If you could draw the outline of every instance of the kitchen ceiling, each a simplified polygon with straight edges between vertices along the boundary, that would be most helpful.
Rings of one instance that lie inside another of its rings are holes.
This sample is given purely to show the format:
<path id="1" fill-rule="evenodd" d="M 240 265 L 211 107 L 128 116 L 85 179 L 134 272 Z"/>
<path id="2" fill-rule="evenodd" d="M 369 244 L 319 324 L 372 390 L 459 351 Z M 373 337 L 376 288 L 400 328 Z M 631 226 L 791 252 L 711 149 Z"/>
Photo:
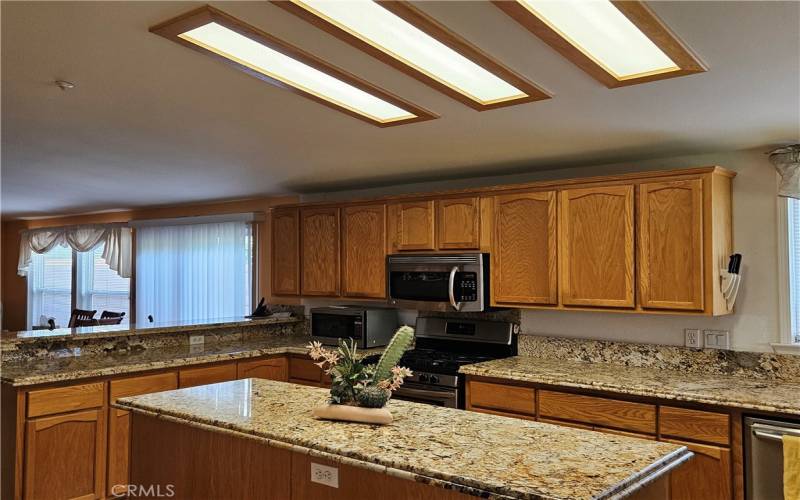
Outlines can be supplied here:
<path id="1" fill-rule="evenodd" d="M 447 2 L 420 2 L 415 5 L 520 74 L 553 93 L 553 99 L 482 112 L 475 111 L 267 2 L 217 2 L 212 5 L 441 116 L 437 120 L 381 129 L 265 83 L 147 31 L 149 27 L 203 4 L 184 2 L 2 2 L 2 215 L 30 216 L 345 188 L 400 182 L 484 175 L 758 147 L 800 139 L 800 4 L 795 2 L 653 2 L 649 6 L 710 67 L 707 73 L 610 90 L 569 62 L 489 2 Z M 56 78 L 75 82 L 75 89 L 63 91 L 52 83 Z"/>

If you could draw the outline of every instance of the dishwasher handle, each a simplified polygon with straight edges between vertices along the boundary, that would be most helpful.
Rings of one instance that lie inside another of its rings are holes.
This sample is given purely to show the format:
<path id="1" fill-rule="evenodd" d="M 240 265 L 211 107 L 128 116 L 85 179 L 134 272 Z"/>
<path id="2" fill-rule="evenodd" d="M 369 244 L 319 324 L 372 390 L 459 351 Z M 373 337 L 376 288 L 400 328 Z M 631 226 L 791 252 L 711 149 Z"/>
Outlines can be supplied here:
<path id="1" fill-rule="evenodd" d="M 777 426 L 758 423 L 753 423 L 751 426 L 753 436 L 775 441 L 782 441 L 782 437 L 785 435 L 795 436 L 800 437 L 800 429 Z"/>

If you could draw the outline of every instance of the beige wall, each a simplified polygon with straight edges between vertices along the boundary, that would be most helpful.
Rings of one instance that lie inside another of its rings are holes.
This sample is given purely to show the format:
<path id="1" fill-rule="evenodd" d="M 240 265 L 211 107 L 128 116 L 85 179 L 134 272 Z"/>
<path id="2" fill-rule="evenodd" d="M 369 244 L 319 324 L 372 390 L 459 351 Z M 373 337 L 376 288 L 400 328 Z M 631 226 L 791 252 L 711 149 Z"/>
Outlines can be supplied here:
<path id="1" fill-rule="evenodd" d="M 544 311 L 524 311 L 522 315 L 522 332 L 548 335 L 682 345 L 684 328 L 726 329 L 731 331 L 732 347 L 737 350 L 768 351 L 770 342 L 779 342 L 778 309 L 778 290 L 776 173 L 761 149 L 738 152 L 698 155 L 534 173 L 404 185 L 385 188 L 304 196 L 303 201 L 383 195 L 529 181 L 550 178 L 564 178 L 647 170 L 717 165 L 736 171 L 738 175 L 733 181 L 734 250 L 743 255 L 743 287 L 737 300 L 736 311 L 733 315 L 718 318 L 610 313 Z M 402 319 L 413 322 L 413 313 L 403 312 Z"/>

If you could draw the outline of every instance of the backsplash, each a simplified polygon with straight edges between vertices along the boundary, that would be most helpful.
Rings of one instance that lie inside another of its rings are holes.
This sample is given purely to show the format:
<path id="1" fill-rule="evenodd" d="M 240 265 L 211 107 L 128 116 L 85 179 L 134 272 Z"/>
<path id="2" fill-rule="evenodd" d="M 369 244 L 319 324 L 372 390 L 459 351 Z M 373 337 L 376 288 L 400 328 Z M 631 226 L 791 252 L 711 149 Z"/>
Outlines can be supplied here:
<path id="1" fill-rule="evenodd" d="M 722 374 L 752 378 L 792 381 L 800 381 L 800 356 L 753 352 L 706 349 L 696 349 L 677 346 L 552 337 L 524 334 L 519 336 L 519 355 L 548 359 L 569 360 L 589 362 L 600 362 L 633 367 L 648 367 L 692 373 Z"/>

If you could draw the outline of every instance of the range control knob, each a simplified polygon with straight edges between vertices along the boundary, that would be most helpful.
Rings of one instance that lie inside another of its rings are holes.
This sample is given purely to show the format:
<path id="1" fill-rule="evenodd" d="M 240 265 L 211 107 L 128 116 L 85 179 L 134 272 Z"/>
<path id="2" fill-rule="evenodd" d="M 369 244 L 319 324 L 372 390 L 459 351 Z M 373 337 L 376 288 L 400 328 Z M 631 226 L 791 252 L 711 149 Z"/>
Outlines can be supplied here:
<path id="1" fill-rule="evenodd" d="M 429 382 L 434 384 L 439 382 L 439 378 L 437 376 L 431 375 L 429 378 Z"/>
<path id="2" fill-rule="evenodd" d="M 418 380 L 421 382 L 427 382 L 429 381 L 429 377 L 427 374 L 421 373 L 420 375 L 419 373 Z"/>

